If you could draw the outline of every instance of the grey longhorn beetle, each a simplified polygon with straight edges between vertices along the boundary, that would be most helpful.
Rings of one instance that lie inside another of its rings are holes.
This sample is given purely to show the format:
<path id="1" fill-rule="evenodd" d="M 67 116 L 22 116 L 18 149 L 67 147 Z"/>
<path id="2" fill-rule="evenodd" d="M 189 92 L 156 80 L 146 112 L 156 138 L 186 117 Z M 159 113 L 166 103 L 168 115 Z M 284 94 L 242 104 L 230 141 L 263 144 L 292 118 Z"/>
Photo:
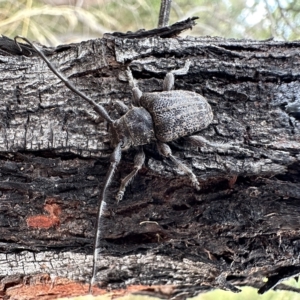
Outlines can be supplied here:
<path id="1" fill-rule="evenodd" d="M 110 132 L 114 149 L 110 157 L 110 166 L 107 172 L 99 203 L 94 244 L 93 265 L 93 269 L 89 287 L 90 293 L 95 279 L 97 270 L 96 265 L 98 250 L 100 247 L 100 223 L 101 211 L 105 202 L 105 193 L 112 179 L 113 174 L 121 159 L 121 152 L 127 150 L 132 147 L 139 148 L 134 160 L 134 170 L 123 179 L 116 198 L 118 202 L 122 199 L 127 186 L 142 167 L 145 160 L 145 156 L 142 146 L 152 143 L 156 143 L 158 151 L 161 155 L 168 158 L 189 177 L 194 188 L 200 191 L 200 185 L 193 171 L 174 156 L 170 148 L 167 143 L 183 137 L 198 146 L 208 145 L 212 147 L 227 148 L 226 144 L 220 144 L 211 142 L 200 136 L 191 135 L 200 131 L 209 126 L 213 119 L 213 115 L 211 107 L 204 97 L 194 92 L 182 90 L 172 90 L 174 86 L 174 75 L 184 75 L 188 73 L 191 62 L 187 60 L 183 68 L 171 71 L 166 74 L 163 83 L 163 92 L 142 93 L 135 82 L 129 67 L 126 72 L 129 83 L 132 89 L 133 99 L 132 107 L 130 108 L 123 104 L 125 112 L 119 119 L 113 121 L 104 107 L 88 97 L 80 91 L 52 65 L 40 49 L 39 49 L 26 38 L 16 35 L 15 42 L 21 52 L 22 50 L 16 39 L 19 38 L 27 42 L 38 54 L 45 62 L 54 74 L 63 81 L 66 86 L 75 93 L 88 102 L 99 116 L 108 122 Z"/>

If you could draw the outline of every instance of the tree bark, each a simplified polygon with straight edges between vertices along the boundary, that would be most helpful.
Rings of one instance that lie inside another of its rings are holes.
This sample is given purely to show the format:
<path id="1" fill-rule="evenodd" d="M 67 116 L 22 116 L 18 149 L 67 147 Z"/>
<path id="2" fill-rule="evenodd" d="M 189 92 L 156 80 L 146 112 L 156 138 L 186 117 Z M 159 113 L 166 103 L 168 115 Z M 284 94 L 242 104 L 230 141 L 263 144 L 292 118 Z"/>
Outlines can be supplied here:
<path id="1" fill-rule="evenodd" d="M 175 156 L 192 168 L 202 186 L 200 191 L 195 190 L 188 179 L 168 160 L 159 155 L 154 145 L 145 145 L 146 163 L 128 188 L 122 201 L 117 205 L 115 198 L 121 181 L 132 169 L 135 149 L 122 153 L 122 159 L 107 194 L 107 206 L 102 219 L 102 245 L 95 294 L 108 289 L 140 292 L 167 298 L 184 299 L 215 288 L 222 288 L 237 292 L 239 287 L 248 285 L 260 288 L 261 294 L 271 288 L 283 278 L 297 275 L 300 271 L 299 251 L 300 199 L 300 103 L 299 42 L 236 40 L 209 37 L 163 38 L 156 36 L 121 36 L 117 34 L 81 43 L 43 49 L 48 58 L 80 90 L 105 107 L 113 118 L 118 118 L 115 103 L 118 99 L 129 105 L 131 99 L 131 92 L 124 72 L 129 65 L 139 87 L 143 92 L 160 91 L 165 74 L 170 70 L 182 67 L 188 58 L 192 62 L 188 75 L 176 76 L 175 89 L 192 90 L 206 97 L 213 109 L 214 117 L 212 124 L 198 134 L 216 144 L 229 143 L 233 146 L 227 150 L 208 146 L 196 147 L 179 140 L 169 143 Z M 5 299 L 14 299 L 32 286 L 44 295 L 36 294 L 36 298 L 46 299 L 87 293 L 87 286 L 91 273 L 94 230 L 99 196 L 109 164 L 110 138 L 106 122 L 97 122 L 97 116 L 88 104 L 68 89 L 49 69 L 29 46 L 22 46 L 22 54 L 10 39 L 2 37 L 0 41 L 1 98 L 0 159 L 1 171 L 0 183 L 1 281 L 0 290 Z M 264 285 L 262 278 L 268 276 L 269 282 Z"/>

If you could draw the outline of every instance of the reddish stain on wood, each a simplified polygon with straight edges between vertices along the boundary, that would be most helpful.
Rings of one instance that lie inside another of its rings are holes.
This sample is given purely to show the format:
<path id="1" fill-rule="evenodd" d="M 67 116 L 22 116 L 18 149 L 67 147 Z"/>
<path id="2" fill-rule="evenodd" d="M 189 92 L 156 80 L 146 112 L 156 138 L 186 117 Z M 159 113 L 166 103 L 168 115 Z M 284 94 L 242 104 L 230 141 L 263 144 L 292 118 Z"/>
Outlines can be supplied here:
<path id="1" fill-rule="evenodd" d="M 49 300 L 56 299 L 64 297 L 73 297 L 83 295 L 88 295 L 88 284 L 83 284 L 66 279 L 62 278 L 57 278 L 51 281 L 49 277 L 49 280 L 38 281 L 28 284 L 22 284 L 6 289 L 6 295 L 9 299 L 28 300 Z M 107 293 L 107 291 L 95 288 L 95 295 L 101 295 Z"/>
<path id="2" fill-rule="evenodd" d="M 5 295 L 10 299 L 27 300 L 35 299 L 42 300 L 49 300 L 67 297 L 72 297 L 88 295 L 88 291 L 89 285 L 69 280 L 69 279 L 57 277 L 53 280 L 48 274 L 41 274 L 39 275 L 35 275 L 31 277 L 30 283 L 19 284 L 15 286 L 7 288 Z M 133 285 L 126 288 L 127 289 L 108 291 L 107 290 L 93 287 L 93 296 L 97 296 L 106 294 L 110 296 L 111 299 L 123 296 L 134 292 L 151 290 L 166 295 L 170 295 L 174 288 L 173 286 L 153 286 Z"/>
<path id="3" fill-rule="evenodd" d="M 59 205 L 54 203 L 50 203 L 45 204 L 44 209 L 49 215 L 37 215 L 28 217 L 26 221 L 27 222 L 27 226 L 39 229 L 48 229 L 55 226 L 59 226 L 60 222 L 60 218 L 59 217 L 61 213 L 61 209 Z"/>

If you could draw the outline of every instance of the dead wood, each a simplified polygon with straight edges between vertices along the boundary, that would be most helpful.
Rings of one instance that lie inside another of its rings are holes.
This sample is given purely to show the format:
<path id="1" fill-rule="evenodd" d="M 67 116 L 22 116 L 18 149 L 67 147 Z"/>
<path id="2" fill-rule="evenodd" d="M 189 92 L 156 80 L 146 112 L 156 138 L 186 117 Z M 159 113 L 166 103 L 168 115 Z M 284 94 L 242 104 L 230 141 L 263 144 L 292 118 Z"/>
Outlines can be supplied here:
<path id="1" fill-rule="evenodd" d="M 188 179 L 175 169 L 171 162 L 159 156 L 154 144 L 145 146 L 146 163 L 118 205 L 114 199 L 121 179 L 132 170 L 134 149 L 124 154 L 108 193 L 108 205 L 102 221 L 102 258 L 99 262 L 98 283 L 102 289 L 130 289 L 130 286 L 143 285 L 132 290 L 167 298 L 184 299 L 217 287 L 238 291 L 238 287 L 248 285 L 260 288 L 264 293 L 262 278 L 269 275 L 271 288 L 283 278 L 299 274 L 300 150 L 299 95 L 300 81 L 299 64 L 300 42 L 233 40 L 207 37 L 167 38 L 129 38 L 110 35 L 103 38 L 44 50 L 50 60 L 82 91 L 109 110 L 112 117 L 118 118 L 114 101 L 120 100 L 130 104 L 131 92 L 123 72 L 129 65 L 142 91 L 160 91 L 165 72 L 182 66 L 188 58 L 192 63 L 188 75 L 176 77 L 176 89 L 192 90 L 206 97 L 213 108 L 214 122 L 199 134 L 214 143 L 231 143 L 233 147 L 226 151 L 205 146 L 196 149 L 180 140 L 170 143 L 173 153 L 193 169 L 201 184 L 201 192 L 192 188 Z M 74 280 L 70 284 L 87 282 L 91 275 L 91 255 L 99 193 L 109 164 L 110 140 L 105 122 L 95 122 L 97 116 L 85 102 L 66 88 L 28 46 L 20 53 L 11 41 L 4 37 L 0 41 L 1 96 L 0 159 L 0 172 L 1 292 L 7 299 L 14 299 L 16 287 L 27 287 L 34 282 L 53 285 L 44 294 L 50 299 L 60 295 L 71 295 L 76 288 L 67 289 L 64 280 Z M 55 290 L 60 284 L 65 288 L 55 294 Z M 86 293 L 87 285 L 83 285 L 80 293 Z"/>

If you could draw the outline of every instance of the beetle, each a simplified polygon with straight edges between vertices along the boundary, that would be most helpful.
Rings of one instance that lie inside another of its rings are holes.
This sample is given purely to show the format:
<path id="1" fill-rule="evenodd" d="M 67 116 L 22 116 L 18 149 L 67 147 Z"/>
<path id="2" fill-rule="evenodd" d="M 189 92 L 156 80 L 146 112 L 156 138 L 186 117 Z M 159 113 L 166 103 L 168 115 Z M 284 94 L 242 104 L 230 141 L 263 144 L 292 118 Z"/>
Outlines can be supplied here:
<path id="1" fill-rule="evenodd" d="M 117 201 L 121 201 L 127 186 L 142 167 L 145 160 L 145 156 L 142 146 L 147 144 L 156 143 L 158 152 L 163 156 L 171 159 L 173 163 L 187 175 L 195 188 L 200 191 L 200 185 L 193 171 L 174 156 L 170 148 L 167 143 L 182 137 L 188 138 L 195 144 L 199 145 L 207 144 L 214 147 L 216 145 L 199 136 L 193 136 L 194 133 L 202 130 L 211 124 L 213 117 L 213 112 L 206 98 L 197 93 L 183 90 L 172 90 L 174 86 L 175 75 L 184 75 L 188 73 L 191 62 L 187 60 L 182 68 L 168 72 L 165 77 L 163 83 L 163 92 L 158 92 L 144 93 L 139 89 L 134 80 L 131 70 L 128 68 L 126 72 L 133 96 L 133 106 L 130 108 L 123 104 L 122 106 L 124 113 L 119 119 L 113 120 L 103 106 L 98 104 L 80 91 L 67 79 L 59 72 L 53 66 L 40 49 L 39 49 L 27 39 L 16 35 L 15 42 L 21 52 L 22 50 L 16 39 L 19 38 L 27 42 L 39 55 L 45 62 L 55 75 L 63 81 L 68 88 L 88 102 L 99 116 L 108 122 L 112 139 L 111 143 L 114 149 L 110 157 L 110 164 L 101 194 L 97 218 L 96 232 L 94 244 L 93 269 L 92 277 L 90 283 L 90 292 L 94 280 L 96 276 L 96 264 L 99 247 L 100 225 L 100 219 L 105 203 L 105 193 L 112 179 L 113 174 L 121 159 L 121 152 L 133 147 L 139 148 L 134 160 L 134 170 L 121 180 L 121 185 L 116 197 Z"/>

